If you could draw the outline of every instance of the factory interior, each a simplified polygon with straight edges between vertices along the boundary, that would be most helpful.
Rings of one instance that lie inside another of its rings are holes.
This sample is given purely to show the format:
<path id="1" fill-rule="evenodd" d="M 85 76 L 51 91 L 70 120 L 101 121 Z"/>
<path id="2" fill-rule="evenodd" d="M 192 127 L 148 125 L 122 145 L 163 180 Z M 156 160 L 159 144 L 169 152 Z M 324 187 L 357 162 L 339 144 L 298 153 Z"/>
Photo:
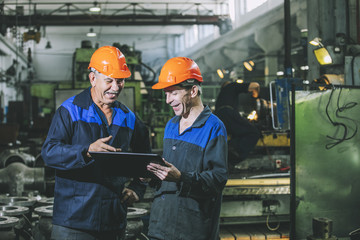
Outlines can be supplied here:
<path id="1" fill-rule="evenodd" d="M 146 124 L 149 134 L 152 152 L 161 155 L 165 125 L 175 114 L 166 102 L 165 92 L 152 90 L 152 86 L 157 83 L 161 68 L 168 59 L 179 56 L 191 58 L 199 65 L 203 79 L 202 100 L 213 112 L 222 85 L 227 81 L 243 84 L 257 82 L 260 86 L 259 96 L 255 98 L 246 92 L 234 96 L 240 115 L 261 132 L 259 140 L 246 157 L 229 169 L 229 178 L 222 193 L 219 239 L 224 240 L 286 239 L 333 240 L 360 239 L 360 210 L 359 206 L 360 188 L 360 135 L 358 131 L 360 108 L 360 0 L 218 0 L 174 1 L 166 0 L 118 1 L 104 0 L 92 1 L 0 0 L 0 223 L 0 240 L 24 239 L 47 240 L 51 235 L 55 177 L 55 170 L 45 165 L 40 153 L 56 109 L 67 99 L 90 87 L 88 65 L 95 50 L 103 46 L 115 46 L 124 54 L 131 73 L 118 99 Z M 127 219 L 126 240 L 145 240 L 154 192 L 149 186 L 143 199 L 129 207 Z"/>

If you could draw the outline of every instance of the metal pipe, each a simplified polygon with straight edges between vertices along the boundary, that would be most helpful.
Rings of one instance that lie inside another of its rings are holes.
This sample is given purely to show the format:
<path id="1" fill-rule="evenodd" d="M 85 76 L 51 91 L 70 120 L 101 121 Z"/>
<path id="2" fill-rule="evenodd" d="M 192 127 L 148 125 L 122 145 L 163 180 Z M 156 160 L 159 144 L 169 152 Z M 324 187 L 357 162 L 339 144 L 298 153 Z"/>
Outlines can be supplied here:
<path id="1" fill-rule="evenodd" d="M 297 206 L 296 200 L 297 202 L 296 195 L 296 175 L 295 150 L 296 150 L 295 145 L 295 115 L 296 117 L 295 108 L 295 87 L 296 86 L 292 85 L 291 96 L 292 106 L 291 111 L 290 132 L 290 239 L 296 239 L 296 204 Z"/>
<path id="2" fill-rule="evenodd" d="M 284 35 L 285 55 L 284 67 L 285 67 L 284 71 L 284 75 L 287 79 L 292 77 L 292 73 L 291 54 L 291 25 L 290 6 L 290 0 L 284 0 L 284 24 L 285 28 Z"/>
<path id="3" fill-rule="evenodd" d="M 356 27 L 357 31 L 357 43 L 360 44 L 360 15 L 359 11 L 360 5 L 360 0 L 357 0 L 356 3 L 356 23 L 357 29 Z"/>
<path id="4" fill-rule="evenodd" d="M 27 190 L 37 190 L 40 192 L 45 192 L 45 172 L 44 168 L 30 168 L 23 164 L 24 163 L 14 162 L 9 165 L 5 168 L 0 170 L 0 192 L 8 193 L 12 196 L 21 196 Z"/>

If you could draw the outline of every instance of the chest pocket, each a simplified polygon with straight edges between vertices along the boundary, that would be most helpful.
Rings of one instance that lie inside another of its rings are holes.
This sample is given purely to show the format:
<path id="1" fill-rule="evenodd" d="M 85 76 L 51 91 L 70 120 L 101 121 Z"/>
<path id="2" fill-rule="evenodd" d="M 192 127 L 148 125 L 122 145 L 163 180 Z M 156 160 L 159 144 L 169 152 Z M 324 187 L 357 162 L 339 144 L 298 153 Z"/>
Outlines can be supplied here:
<path id="1" fill-rule="evenodd" d="M 122 149 L 122 151 L 129 151 L 129 143 L 130 143 L 133 131 L 131 129 L 123 127 L 116 126 L 112 125 L 113 129 L 114 128 L 116 127 L 118 131 L 117 130 L 116 136 L 113 136 L 113 142 L 110 144 L 113 146 L 118 148 L 118 147 Z"/>
<path id="2" fill-rule="evenodd" d="M 180 171 L 202 171 L 203 159 L 203 149 L 199 146 L 186 142 L 178 142 L 168 147 L 172 150 L 170 150 L 168 156 L 164 155 L 166 161 L 168 159 L 173 161 L 171 163 L 175 165 Z"/>

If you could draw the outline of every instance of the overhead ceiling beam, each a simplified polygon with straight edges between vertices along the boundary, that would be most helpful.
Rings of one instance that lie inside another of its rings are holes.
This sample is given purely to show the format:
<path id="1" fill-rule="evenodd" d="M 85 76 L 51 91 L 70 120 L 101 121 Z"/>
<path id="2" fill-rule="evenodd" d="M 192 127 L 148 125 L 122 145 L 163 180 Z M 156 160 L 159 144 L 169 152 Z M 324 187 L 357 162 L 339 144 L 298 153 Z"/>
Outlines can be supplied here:
<path id="1" fill-rule="evenodd" d="M 16 26 L 29 26 L 31 22 L 31 27 L 36 26 L 116 26 L 123 25 L 121 26 L 130 25 L 184 25 L 220 25 L 221 17 L 216 15 L 210 16 L 188 15 L 169 15 L 165 16 L 145 15 L 137 15 L 100 15 L 96 16 L 82 15 L 42 15 L 20 16 L 7 15 L 3 16 L 4 23 L 7 27 Z"/>

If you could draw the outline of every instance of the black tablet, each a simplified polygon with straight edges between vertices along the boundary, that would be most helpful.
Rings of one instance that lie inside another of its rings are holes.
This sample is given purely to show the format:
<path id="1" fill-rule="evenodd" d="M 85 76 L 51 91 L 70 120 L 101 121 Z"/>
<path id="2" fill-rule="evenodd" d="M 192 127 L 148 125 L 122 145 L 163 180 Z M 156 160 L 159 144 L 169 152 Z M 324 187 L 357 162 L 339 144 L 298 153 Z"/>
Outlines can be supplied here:
<path id="1" fill-rule="evenodd" d="M 157 154 L 149 153 L 140 153 L 118 152 L 89 152 L 93 159 L 95 159 L 96 163 L 101 169 L 103 173 L 109 176 L 115 176 L 136 177 L 153 178 L 157 178 L 154 174 L 147 170 L 147 165 L 151 162 L 160 164 L 165 165 L 163 160 L 161 156 Z"/>

